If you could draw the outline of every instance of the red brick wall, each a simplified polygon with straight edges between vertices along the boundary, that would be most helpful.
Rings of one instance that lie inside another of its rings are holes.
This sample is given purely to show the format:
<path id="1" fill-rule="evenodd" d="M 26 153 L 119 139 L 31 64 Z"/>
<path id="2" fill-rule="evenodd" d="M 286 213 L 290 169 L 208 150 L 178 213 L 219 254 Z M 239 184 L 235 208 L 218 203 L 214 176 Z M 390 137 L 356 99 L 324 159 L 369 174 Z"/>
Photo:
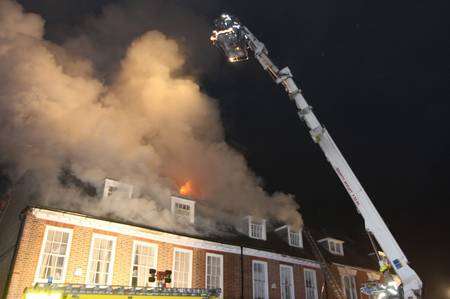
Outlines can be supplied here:
<path id="1" fill-rule="evenodd" d="M 374 271 L 366 270 L 359 268 L 355 268 L 349 267 L 353 270 L 357 270 L 355 279 L 357 295 L 359 299 L 369 299 L 369 297 L 363 294 L 361 294 L 360 289 L 364 283 L 368 281 L 368 278 L 367 273 L 370 272 L 376 272 Z M 338 281 L 339 287 L 343 288 L 342 282 L 342 278 L 336 265 L 332 264 L 330 268 Z M 336 299 L 332 290 L 330 286 L 328 286 L 328 298 L 332 299 Z"/>
<path id="2" fill-rule="evenodd" d="M 7 298 L 10 299 L 14 299 L 21 298 L 24 288 L 33 284 L 36 266 L 37 265 L 40 251 L 40 241 L 43 237 L 45 228 L 35 217 L 26 217 L 22 235 L 19 245 L 9 287 Z"/>
<path id="3" fill-rule="evenodd" d="M 33 285 L 46 225 L 64 227 L 73 229 L 71 247 L 67 267 L 65 283 L 85 283 L 88 266 L 88 261 L 92 237 L 93 233 L 116 236 L 116 246 L 112 281 L 112 285 L 130 285 L 131 261 L 133 240 L 139 240 L 158 245 L 158 253 L 157 268 L 161 271 L 173 268 L 173 253 L 174 247 L 192 250 L 193 258 L 192 287 L 205 288 L 205 271 L 206 253 L 209 252 L 222 255 L 224 267 L 224 297 L 232 299 L 241 298 L 241 258 L 240 254 L 217 252 L 181 246 L 118 234 L 90 228 L 69 225 L 38 219 L 29 211 L 24 224 L 23 235 L 20 242 L 8 292 L 7 299 L 20 299 L 24 289 Z M 252 260 L 261 260 L 268 263 L 269 292 L 271 298 L 280 298 L 280 264 L 291 265 L 293 269 L 296 298 L 304 298 L 304 286 L 303 267 L 296 265 L 256 257 L 244 256 L 243 260 L 244 268 L 244 298 L 252 298 Z M 315 269 L 317 277 L 319 293 L 323 280 L 322 275 L 319 269 Z M 81 276 L 75 276 L 76 269 L 81 269 Z"/>
<path id="4" fill-rule="evenodd" d="M 192 267 L 192 287 L 203 288 L 205 284 L 206 253 L 209 252 L 223 255 L 224 271 L 224 286 L 226 298 L 240 298 L 241 289 L 240 255 L 181 246 L 118 234 L 100 230 L 76 226 L 72 226 L 56 222 L 40 220 L 28 213 L 25 221 L 23 233 L 17 254 L 16 262 L 14 266 L 7 298 L 12 299 L 20 298 L 25 288 L 33 285 L 46 225 L 61 227 L 67 227 L 73 229 L 71 249 L 68 261 L 65 283 L 85 283 L 88 266 L 88 262 L 91 243 L 93 233 L 116 236 L 116 245 L 112 285 L 130 285 L 131 261 L 133 240 L 139 240 L 158 245 L 157 269 L 161 271 L 171 269 L 173 265 L 173 251 L 175 247 L 192 250 L 193 254 Z M 74 275 L 77 268 L 81 269 L 81 276 Z"/>
<path id="5" fill-rule="evenodd" d="M 267 262 L 269 286 L 269 298 L 281 298 L 280 281 L 280 265 L 287 265 L 292 267 L 293 269 L 295 298 L 305 298 L 304 279 L 304 271 L 305 267 L 298 265 L 258 257 L 246 256 L 244 258 L 244 298 L 253 298 L 252 273 L 252 261 L 254 260 Z M 316 271 L 317 284 L 319 297 L 320 299 L 320 290 L 323 283 L 323 277 L 320 269 L 309 268 Z"/>

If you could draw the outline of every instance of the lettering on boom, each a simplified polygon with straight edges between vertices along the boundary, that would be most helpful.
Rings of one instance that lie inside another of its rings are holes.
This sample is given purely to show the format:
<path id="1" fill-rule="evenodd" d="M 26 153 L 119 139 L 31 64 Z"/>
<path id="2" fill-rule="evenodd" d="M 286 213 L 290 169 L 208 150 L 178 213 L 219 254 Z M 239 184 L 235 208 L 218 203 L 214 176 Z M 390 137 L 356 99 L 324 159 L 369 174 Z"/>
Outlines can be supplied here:
<path id="1" fill-rule="evenodd" d="M 339 168 L 335 168 L 335 171 L 338 175 L 340 179 L 343 183 L 346 189 L 350 195 L 350 196 L 356 205 L 359 207 L 360 203 L 356 195 L 353 191 L 344 177 L 341 172 Z"/>

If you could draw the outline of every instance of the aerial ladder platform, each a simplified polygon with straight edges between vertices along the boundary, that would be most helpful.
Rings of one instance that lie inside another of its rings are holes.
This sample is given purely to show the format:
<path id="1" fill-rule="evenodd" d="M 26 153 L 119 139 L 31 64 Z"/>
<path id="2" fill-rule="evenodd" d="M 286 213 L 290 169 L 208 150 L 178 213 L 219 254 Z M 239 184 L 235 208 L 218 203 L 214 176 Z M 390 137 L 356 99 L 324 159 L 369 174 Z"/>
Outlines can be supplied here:
<path id="1" fill-rule="evenodd" d="M 401 298 L 416 299 L 421 297 L 422 281 L 416 273 L 410 266 L 408 260 L 356 176 L 325 127 L 321 124 L 294 81 L 292 73 L 288 67 L 279 69 L 268 56 L 268 51 L 264 44 L 257 39 L 250 30 L 235 17 L 225 13 L 214 20 L 214 29 L 210 38 L 211 42 L 222 50 L 229 62 L 236 62 L 248 59 L 251 52 L 265 71 L 269 73 L 274 82 L 283 86 L 290 99 L 294 101 L 298 111 L 299 118 L 305 123 L 314 142 L 319 145 L 327 160 L 331 165 L 365 222 L 365 227 L 369 234 L 373 235 L 386 256 L 388 261 L 380 259 L 379 263 L 385 277 L 389 277 L 389 269 L 393 269 L 401 281 L 401 286 L 393 284 L 392 280 L 388 282 L 381 282 L 363 290 L 381 298 Z"/>

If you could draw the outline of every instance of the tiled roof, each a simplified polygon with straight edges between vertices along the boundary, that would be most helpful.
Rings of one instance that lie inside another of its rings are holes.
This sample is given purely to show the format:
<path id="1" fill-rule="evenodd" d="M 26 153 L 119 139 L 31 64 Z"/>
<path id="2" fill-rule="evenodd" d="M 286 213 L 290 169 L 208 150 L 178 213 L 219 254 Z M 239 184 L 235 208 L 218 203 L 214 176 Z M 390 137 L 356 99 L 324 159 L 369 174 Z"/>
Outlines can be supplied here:
<path id="1" fill-rule="evenodd" d="M 304 239 L 303 248 L 294 247 L 289 245 L 281 236 L 273 231 L 267 231 L 267 240 L 261 240 L 255 239 L 238 232 L 234 228 L 230 227 L 228 233 L 224 235 L 192 235 L 162 229 L 133 222 L 114 219 L 114 217 L 105 218 L 72 211 L 38 206 L 28 208 L 39 208 L 57 212 L 78 214 L 88 218 L 107 221 L 128 225 L 160 232 L 209 241 L 255 249 L 284 255 L 294 257 L 311 260 L 315 260 L 314 255 L 308 242 Z M 324 255 L 328 262 L 332 262 L 352 266 L 370 269 L 376 269 L 377 264 L 376 261 L 359 248 L 350 242 L 346 242 L 344 246 L 344 256 L 333 255 L 323 248 L 321 248 Z M 313 236 L 317 240 L 324 237 L 323 233 L 319 231 L 312 231 Z M 342 238 L 334 235 L 330 237 L 342 240 Z"/>
<path id="2" fill-rule="evenodd" d="M 375 272 L 378 268 L 378 263 L 375 256 L 370 252 L 370 248 L 363 245 L 369 245 L 369 243 L 365 244 L 358 243 L 341 233 L 333 231 L 319 230 L 317 229 L 312 231 L 310 230 L 316 240 L 327 238 L 331 238 L 339 240 L 344 241 L 343 248 L 344 254 L 343 256 L 330 253 L 328 250 L 319 245 L 320 248 L 326 260 L 329 262 L 346 265 L 368 269 L 375 270 Z"/>

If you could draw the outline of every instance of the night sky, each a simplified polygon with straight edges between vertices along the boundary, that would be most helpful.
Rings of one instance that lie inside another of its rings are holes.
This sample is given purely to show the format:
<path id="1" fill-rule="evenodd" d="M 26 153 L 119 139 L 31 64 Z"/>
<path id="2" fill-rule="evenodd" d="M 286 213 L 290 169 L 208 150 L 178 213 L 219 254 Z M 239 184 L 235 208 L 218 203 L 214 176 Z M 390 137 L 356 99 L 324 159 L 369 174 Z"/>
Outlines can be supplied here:
<path id="1" fill-rule="evenodd" d="M 280 67 L 289 66 L 304 95 L 345 156 L 415 269 L 424 281 L 426 298 L 447 298 L 446 293 L 450 288 L 450 221 L 448 203 L 450 196 L 448 177 L 450 166 L 450 124 L 448 117 L 450 110 L 449 1 L 392 1 L 330 0 L 308 1 L 265 1 L 183 1 L 175 2 L 209 23 L 224 10 L 238 16 L 268 48 L 270 57 Z M 204 36 L 205 43 L 194 47 L 208 63 L 194 61 L 189 67 L 194 70 L 203 91 L 218 101 L 227 142 L 245 155 L 252 170 L 263 180 L 265 189 L 270 192 L 278 190 L 294 194 L 301 206 L 301 212 L 307 225 L 345 233 L 351 240 L 367 242 L 362 220 L 318 146 L 313 143 L 303 123 L 298 119 L 295 106 L 254 60 L 235 65 L 225 62 L 218 51 L 208 44 L 208 36 Z M 26 10 L 40 13 L 46 20 L 47 39 L 59 42 L 63 29 L 73 33 L 86 16 L 101 14 L 102 6 L 119 1 L 30 1 L 20 1 Z"/>

